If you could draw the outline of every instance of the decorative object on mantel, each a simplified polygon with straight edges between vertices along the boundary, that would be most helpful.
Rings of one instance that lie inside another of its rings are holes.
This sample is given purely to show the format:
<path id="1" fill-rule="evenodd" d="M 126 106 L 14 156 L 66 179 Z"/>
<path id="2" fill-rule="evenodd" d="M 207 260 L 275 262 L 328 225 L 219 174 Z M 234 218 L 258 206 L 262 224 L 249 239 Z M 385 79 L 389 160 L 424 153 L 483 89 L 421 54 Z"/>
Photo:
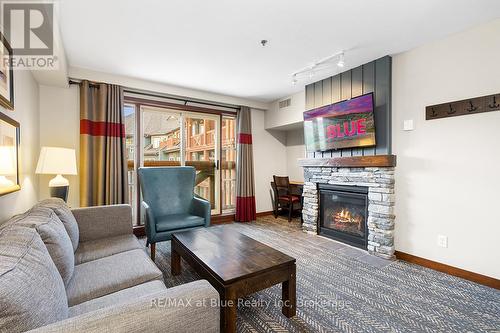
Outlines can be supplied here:
<path id="1" fill-rule="evenodd" d="M 69 181 L 61 175 L 77 175 L 76 158 L 76 154 L 74 149 L 55 147 L 42 147 L 36 170 L 36 174 L 48 174 L 57 175 L 49 183 L 50 193 L 51 197 L 55 197 L 60 198 L 67 202 L 69 187 Z"/>
<path id="2" fill-rule="evenodd" d="M 9 44 L 2 34 L 0 32 L 0 42 L 1 40 L 0 50 L 0 105 L 8 109 L 13 110 L 14 108 L 14 95 L 13 74 L 13 70 L 10 65 L 12 58 L 13 53 L 11 48 Z M 8 56 L 9 62 L 6 62 L 6 60 Z"/>
<path id="3" fill-rule="evenodd" d="M 0 195 L 2 195 L 20 190 L 18 155 L 19 156 L 20 127 L 19 123 L 1 113 L 0 114 Z"/>
<path id="4" fill-rule="evenodd" d="M 472 114 L 494 111 L 500 110 L 500 93 L 491 95 L 466 99 L 458 101 L 451 102 L 428 106 L 426 108 L 426 120 L 430 120 Z"/>

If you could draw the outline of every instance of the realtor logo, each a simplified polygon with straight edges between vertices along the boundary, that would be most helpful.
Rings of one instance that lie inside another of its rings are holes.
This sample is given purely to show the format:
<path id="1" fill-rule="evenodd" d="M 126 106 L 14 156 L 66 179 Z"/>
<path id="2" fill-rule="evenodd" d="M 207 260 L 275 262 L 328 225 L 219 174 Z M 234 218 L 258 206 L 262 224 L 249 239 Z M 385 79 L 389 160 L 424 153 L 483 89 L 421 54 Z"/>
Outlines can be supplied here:
<path id="1" fill-rule="evenodd" d="M 40 2 L 32 1 L 0 1 L 1 7 L 1 21 L 3 29 L 2 32 L 9 43 L 13 54 L 8 60 L 8 66 L 17 69 L 56 69 L 57 65 L 57 58 L 54 54 L 54 3 L 49 1 Z M 3 62 L 7 61 L 5 56 Z"/>
<path id="2" fill-rule="evenodd" d="M 53 3 L 13 2 L 2 2 L 2 21 L 6 37 L 10 42 L 14 54 L 19 56 L 22 55 L 53 55 L 54 38 L 53 25 Z"/>

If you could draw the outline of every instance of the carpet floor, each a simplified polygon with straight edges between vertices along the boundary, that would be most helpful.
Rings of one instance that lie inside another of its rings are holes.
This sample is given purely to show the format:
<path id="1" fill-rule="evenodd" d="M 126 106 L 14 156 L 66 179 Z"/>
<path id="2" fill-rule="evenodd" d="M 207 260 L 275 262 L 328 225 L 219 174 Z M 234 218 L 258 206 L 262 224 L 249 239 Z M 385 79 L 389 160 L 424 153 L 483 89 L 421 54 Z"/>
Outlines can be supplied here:
<path id="1" fill-rule="evenodd" d="M 426 268 L 401 261 L 388 261 L 369 255 L 365 252 L 319 236 L 306 234 L 301 231 L 298 221 L 290 223 L 281 218 L 265 217 L 251 223 L 237 223 L 215 226 L 215 228 L 230 228 L 275 248 L 297 259 L 297 316 L 290 319 L 283 316 L 279 304 L 282 286 L 278 285 L 246 297 L 244 305 L 238 307 L 237 332 L 500 332 L 500 291 Z M 166 285 L 170 287 L 199 279 L 196 273 L 183 261 L 181 275 L 173 277 L 170 273 L 170 242 L 158 243 L 156 263 L 163 272 Z"/>

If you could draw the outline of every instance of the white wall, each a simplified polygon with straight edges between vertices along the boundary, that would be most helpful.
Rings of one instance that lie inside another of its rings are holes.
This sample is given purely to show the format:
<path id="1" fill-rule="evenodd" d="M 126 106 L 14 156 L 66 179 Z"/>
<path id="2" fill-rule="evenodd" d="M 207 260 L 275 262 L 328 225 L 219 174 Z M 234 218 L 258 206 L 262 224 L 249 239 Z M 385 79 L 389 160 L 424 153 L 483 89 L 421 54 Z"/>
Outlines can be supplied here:
<path id="1" fill-rule="evenodd" d="M 298 165 L 298 159 L 305 157 L 305 153 L 304 136 L 303 127 L 297 129 L 286 131 L 286 147 L 287 169 L 287 174 L 291 180 L 296 181 L 304 181 L 303 168 Z"/>
<path id="2" fill-rule="evenodd" d="M 305 89 L 302 91 L 287 97 L 282 98 L 271 103 L 268 110 L 265 115 L 265 129 L 271 129 L 286 128 L 287 126 L 299 124 L 303 122 L 303 113 L 305 109 Z M 291 105 L 285 108 L 279 109 L 279 101 L 286 100 L 284 99 L 291 98 Z"/>
<path id="3" fill-rule="evenodd" d="M 286 144 L 286 133 L 282 131 L 267 131 L 264 127 L 265 112 L 263 111 L 252 109 L 252 130 L 253 144 L 254 164 L 256 207 L 257 212 L 272 211 L 272 202 L 270 194 L 271 189 L 270 184 L 274 175 L 282 175 L 286 174 L 286 160 L 287 162 L 285 142 Z"/>
<path id="4" fill-rule="evenodd" d="M 449 37 L 393 57 L 393 147 L 398 160 L 396 170 L 396 250 L 500 279 L 500 267 L 498 263 L 500 226 L 500 218 L 498 214 L 500 181 L 500 111 L 428 121 L 425 120 L 425 106 L 500 92 L 500 19 Z M 403 119 L 414 119 L 416 130 L 409 132 L 402 132 Z M 448 248 L 437 247 L 437 235 L 448 235 Z"/>
<path id="5" fill-rule="evenodd" d="M 87 79 L 95 81 L 121 85 L 125 87 L 149 91 L 171 95 L 179 96 L 208 101 L 213 101 L 219 103 L 223 103 L 235 105 L 242 105 L 258 109 L 265 110 L 269 108 L 269 104 L 264 102 L 224 95 L 214 93 L 175 86 L 123 76 L 89 70 L 81 68 L 69 67 L 69 77 L 77 79 Z"/>
<path id="6" fill-rule="evenodd" d="M 6 110 L 0 107 L 0 111 L 19 122 L 21 135 L 20 140 L 20 180 L 21 190 L 17 192 L 8 194 L 0 197 L 0 222 L 9 218 L 13 215 L 23 212 L 28 209 L 37 202 L 38 196 L 38 180 L 35 171 L 39 150 L 39 130 L 38 126 L 39 118 L 38 96 L 39 92 L 38 85 L 29 71 L 22 70 L 14 72 L 14 99 L 15 111 Z"/>
<path id="7" fill-rule="evenodd" d="M 39 100 L 40 110 L 40 146 L 50 146 L 76 149 L 77 161 L 79 168 L 79 136 L 80 130 L 79 91 L 78 87 L 73 85 L 67 88 L 40 85 L 40 96 Z M 68 204 L 72 207 L 79 207 L 79 176 L 64 176 L 69 180 L 70 186 Z M 39 195 L 40 199 L 50 198 L 48 184 L 53 175 L 39 175 Z"/>

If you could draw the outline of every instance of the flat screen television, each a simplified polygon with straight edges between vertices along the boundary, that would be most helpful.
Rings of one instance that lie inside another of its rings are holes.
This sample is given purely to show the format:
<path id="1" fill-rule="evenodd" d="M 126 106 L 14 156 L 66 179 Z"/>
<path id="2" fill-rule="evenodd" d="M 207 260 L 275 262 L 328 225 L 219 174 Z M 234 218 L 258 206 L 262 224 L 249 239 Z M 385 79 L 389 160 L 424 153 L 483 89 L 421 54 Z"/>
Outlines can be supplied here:
<path id="1" fill-rule="evenodd" d="M 364 147 L 376 145 L 374 114 L 374 105 L 373 92 L 350 99 L 304 112 L 304 134 L 306 149 L 309 152 L 355 147 Z"/>

